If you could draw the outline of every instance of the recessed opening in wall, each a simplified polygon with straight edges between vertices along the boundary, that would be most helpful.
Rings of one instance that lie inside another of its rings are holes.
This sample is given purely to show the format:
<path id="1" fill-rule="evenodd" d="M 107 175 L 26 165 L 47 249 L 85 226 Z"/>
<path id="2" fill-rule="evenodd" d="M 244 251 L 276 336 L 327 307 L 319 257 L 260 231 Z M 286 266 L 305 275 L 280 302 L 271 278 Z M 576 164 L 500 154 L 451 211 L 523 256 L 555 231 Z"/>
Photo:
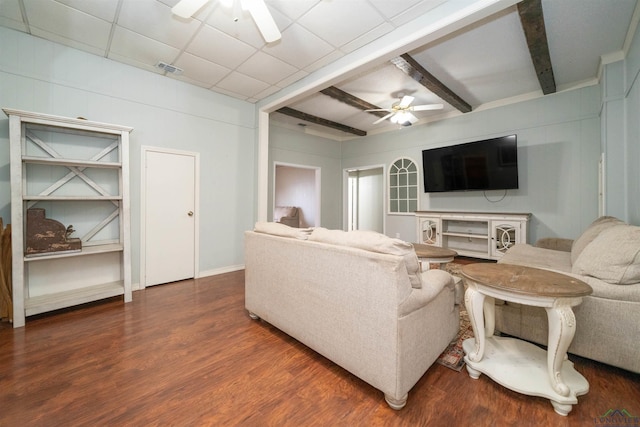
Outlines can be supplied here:
<path id="1" fill-rule="evenodd" d="M 280 163 L 274 163 L 274 192 L 272 214 L 274 220 L 280 220 L 286 211 L 284 223 L 291 226 L 305 227 L 320 226 L 320 168 L 300 165 Z"/>

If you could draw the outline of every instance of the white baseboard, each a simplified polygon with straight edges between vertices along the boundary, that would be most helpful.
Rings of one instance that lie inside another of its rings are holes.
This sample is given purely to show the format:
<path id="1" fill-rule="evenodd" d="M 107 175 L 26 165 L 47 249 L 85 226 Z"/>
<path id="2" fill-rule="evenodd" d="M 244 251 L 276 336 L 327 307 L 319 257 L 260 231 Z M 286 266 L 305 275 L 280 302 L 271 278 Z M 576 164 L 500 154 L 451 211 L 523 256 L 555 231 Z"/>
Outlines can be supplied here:
<path id="1" fill-rule="evenodd" d="M 202 271 L 198 274 L 196 278 L 200 278 L 228 273 L 243 270 L 245 267 L 245 265 L 236 265 L 234 266 L 229 266 L 206 271 Z M 136 291 L 144 289 L 139 283 L 132 283 L 132 291 Z"/>

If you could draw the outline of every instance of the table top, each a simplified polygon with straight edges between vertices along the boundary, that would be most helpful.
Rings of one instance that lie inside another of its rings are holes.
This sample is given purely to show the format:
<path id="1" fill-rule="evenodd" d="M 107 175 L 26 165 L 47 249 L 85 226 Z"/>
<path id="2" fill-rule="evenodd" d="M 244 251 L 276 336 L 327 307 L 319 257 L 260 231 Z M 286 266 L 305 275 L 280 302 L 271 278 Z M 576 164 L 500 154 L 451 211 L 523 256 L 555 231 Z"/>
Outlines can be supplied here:
<path id="1" fill-rule="evenodd" d="M 436 246 L 416 243 L 412 243 L 417 256 L 420 258 L 430 258 L 434 259 L 443 258 L 452 258 L 458 255 L 456 251 Z"/>
<path id="2" fill-rule="evenodd" d="M 592 293 L 592 288 L 584 282 L 567 275 L 537 268 L 498 263 L 478 263 L 465 265 L 461 270 L 461 274 L 466 278 L 482 285 L 496 289 L 505 290 L 524 295 L 555 297 L 582 297 Z"/>

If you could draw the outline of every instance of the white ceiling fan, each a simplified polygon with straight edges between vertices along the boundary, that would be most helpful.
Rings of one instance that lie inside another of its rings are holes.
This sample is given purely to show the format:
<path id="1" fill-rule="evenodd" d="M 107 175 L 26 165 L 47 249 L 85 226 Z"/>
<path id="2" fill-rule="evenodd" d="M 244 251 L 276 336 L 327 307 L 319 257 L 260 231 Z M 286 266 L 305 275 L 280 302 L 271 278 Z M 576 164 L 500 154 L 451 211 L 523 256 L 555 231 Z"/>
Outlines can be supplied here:
<path id="1" fill-rule="evenodd" d="M 377 124 L 387 119 L 388 119 L 393 123 L 399 124 L 404 126 L 408 126 L 418 121 L 418 118 L 411 112 L 416 111 L 436 110 L 443 108 L 443 104 L 431 104 L 411 106 L 411 104 L 415 98 L 414 97 L 405 95 L 398 103 L 393 104 L 391 108 L 385 109 L 375 109 L 365 110 L 366 112 L 383 111 L 390 113 L 372 123 Z"/>
<path id="2" fill-rule="evenodd" d="M 229 3 L 230 6 L 239 2 L 242 8 L 250 13 L 265 41 L 269 43 L 279 40 L 281 38 L 281 34 L 273 18 L 266 5 L 264 0 L 228 0 L 223 3 Z M 180 0 L 171 10 L 173 14 L 185 19 L 191 17 L 210 0 Z"/>

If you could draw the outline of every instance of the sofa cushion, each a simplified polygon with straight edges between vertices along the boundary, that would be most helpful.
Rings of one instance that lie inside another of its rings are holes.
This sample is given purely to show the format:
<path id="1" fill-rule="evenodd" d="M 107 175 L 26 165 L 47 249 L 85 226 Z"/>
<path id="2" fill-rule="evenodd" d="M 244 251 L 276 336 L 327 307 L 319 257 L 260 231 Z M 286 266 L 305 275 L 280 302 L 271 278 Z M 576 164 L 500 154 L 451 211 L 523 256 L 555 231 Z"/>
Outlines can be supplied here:
<path id="1" fill-rule="evenodd" d="M 274 222 L 278 222 L 284 217 L 292 217 L 296 216 L 298 207 L 288 206 L 277 206 L 274 210 Z"/>
<path id="2" fill-rule="evenodd" d="M 573 242 L 571 250 L 571 263 L 574 264 L 587 245 L 591 242 L 604 230 L 616 225 L 624 224 L 624 222 L 612 216 L 602 216 L 589 225 L 585 231 Z"/>
<path id="3" fill-rule="evenodd" d="M 412 245 L 410 243 L 397 239 L 391 238 L 383 234 L 372 231 L 357 230 L 346 232 L 342 230 L 331 230 L 317 226 L 309 236 L 309 240 L 337 245 L 353 247 L 373 252 L 402 256 L 404 260 L 411 284 L 412 288 L 421 288 L 422 284 L 419 262 Z"/>
<path id="4" fill-rule="evenodd" d="M 606 228 L 590 243 L 584 248 L 572 268 L 572 273 L 595 277 L 608 283 L 624 285 L 640 283 L 640 227 L 624 224 Z"/>
<path id="5" fill-rule="evenodd" d="M 262 233 L 275 235 L 283 237 L 287 237 L 296 238 L 302 240 L 307 240 L 312 230 L 311 228 L 298 228 L 290 227 L 284 224 L 273 222 L 256 222 L 254 227 L 254 231 Z"/>

